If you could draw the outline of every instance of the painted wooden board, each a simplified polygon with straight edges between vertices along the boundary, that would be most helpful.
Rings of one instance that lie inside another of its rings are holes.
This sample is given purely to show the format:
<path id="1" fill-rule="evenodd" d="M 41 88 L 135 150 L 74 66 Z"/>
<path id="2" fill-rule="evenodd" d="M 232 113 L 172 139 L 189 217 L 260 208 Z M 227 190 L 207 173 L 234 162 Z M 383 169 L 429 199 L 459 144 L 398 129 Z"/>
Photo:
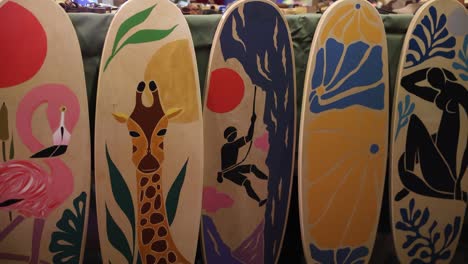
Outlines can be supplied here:
<path id="1" fill-rule="evenodd" d="M 202 221 L 204 256 L 206 263 L 275 263 L 278 258 L 287 221 L 295 150 L 295 75 L 293 51 L 288 26 L 280 11 L 271 1 L 238 1 L 227 10 L 220 23 L 215 34 L 209 62 L 204 110 L 205 159 Z"/>
<path id="2" fill-rule="evenodd" d="M 303 99 L 299 148 L 299 200 L 301 227 L 304 254 L 308 263 L 366 263 L 371 255 L 378 225 L 386 170 L 389 114 L 387 46 L 383 23 L 376 9 L 365 0 L 344 0 L 335 3 L 326 10 L 317 27 L 312 43 L 306 75 Z"/>
<path id="3" fill-rule="evenodd" d="M 83 64 L 77 36 L 69 18 L 59 5 L 50 0 L 9 0 L 0 2 L 0 140 L 1 144 L 0 159 L 0 263 L 61 263 L 66 260 L 81 263 L 85 247 L 91 174 L 90 167 L 90 143 L 89 120 Z"/>
<path id="4" fill-rule="evenodd" d="M 468 15 L 463 5 L 454 0 L 445 1 L 429 1 L 418 10 L 409 27 L 403 46 L 398 73 L 394 107 L 391 159 L 391 194 L 393 236 L 396 250 L 401 263 L 450 263 L 456 249 L 461 231 L 466 208 L 468 185 L 466 168 L 468 160 L 467 147 L 468 124 L 467 120 L 468 98 Z"/>
<path id="5" fill-rule="evenodd" d="M 116 14 L 107 35 L 102 56 L 98 88 L 95 145 L 98 224 L 103 263 L 132 263 L 136 261 L 144 263 L 194 263 L 199 231 L 202 191 L 203 129 L 198 75 L 192 38 L 186 21 L 179 9 L 168 0 L 140 0 L 127 2 Z"/>

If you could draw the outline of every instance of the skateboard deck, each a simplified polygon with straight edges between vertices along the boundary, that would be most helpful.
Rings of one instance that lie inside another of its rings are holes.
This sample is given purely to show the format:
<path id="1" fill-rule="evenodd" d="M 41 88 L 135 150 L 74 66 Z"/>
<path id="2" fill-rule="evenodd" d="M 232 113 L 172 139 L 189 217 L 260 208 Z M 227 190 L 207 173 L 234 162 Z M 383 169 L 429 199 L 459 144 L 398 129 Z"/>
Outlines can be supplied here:
<path id="1" fill-rule="evenodd" d="M 223 16 L 215 34 L 209 62 L 204 110 L 205 155 L 202 221 L 204 258 L 206 263 L 275 263 L 278 258 L 287 221 L 295 148 L 295 76 L 293 50 L 287 23 L 280 11 L 274 4 L 268 1 L 238 1 L 229 8 Z"/>
<path id="2" fill-rule="evenodd" d="M 386 38 L 383 24 L 376 9 L 365 0 L 344 0 L 335 3 L 325 11 L 316 29 L 311 48 L 305 80 L 300 131 L 298 168 L 299 172 L 299 202 L 302 238 L 305 257 L 308 263 L 364 263 L 369 260 L 372 250 L 378 225 L 386 170 L 388 131 L 388 71 Z"/>
<path id="3" fill-rule="evenodd" d="M 33 263 L 62 263 L 66 261 L 81 263 L 85 247 L 91 174 L 90 167 L 90 143 L 89 120 L 83 64 L 77 36 L 70 20 L 62 8 L 53 1 L 47 0 L 28 1 L 24 0 L 0 1 L 0 36 L 1 40 L 0 59 L 0 139 L 1 143 L 0 160 L 0 263 L 28 262 Z"/>
<path id="4" fill-rule="evenodd" d="M 468 184 L 466 180 L 466 167 L 468 160 L 467 148 L 468 68 L 468 15 L 463 5 L 454 0 L 447 1 L 429 1 L 418 10 L 409 26 L 403 46 L 396 85 L 392 134 L 390 202 L 391 200 L 393 234 L 396 251 L 401 263 L 450 263 L 458 244 L 466 208 Z"/>
<path id="5" fill-rule="evenodd" d="M 186 21 L 179 9 L 168 0 L 140 0 L 127 2 L 115 15 L 105 41 L 101 63 L 97 99 L 95 146 L 98 226 L 103 263 L 194 263 L 199 231 L 202 193 L 203 129 L 198 75 L 192 38 Z"/>

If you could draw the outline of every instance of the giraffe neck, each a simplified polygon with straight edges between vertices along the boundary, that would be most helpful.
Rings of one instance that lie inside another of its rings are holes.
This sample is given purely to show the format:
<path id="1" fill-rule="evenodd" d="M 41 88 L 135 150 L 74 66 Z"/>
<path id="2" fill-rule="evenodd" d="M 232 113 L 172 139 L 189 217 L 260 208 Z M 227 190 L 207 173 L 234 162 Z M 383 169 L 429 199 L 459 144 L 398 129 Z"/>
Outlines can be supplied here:
<path id="1" fill-rule="evenodd" d="M 143 263 L 151 264 L 154 263 L 162 264 L 169 263 L 189 263 L 178 250 L 171 236 L 167 218 L 165 204 L 162 187 L 161 168 L 154 173 L 150 174 L 143 174 L 137 170 L 138 210 L 138 222 L 137 227 L 139 248 Z"/>

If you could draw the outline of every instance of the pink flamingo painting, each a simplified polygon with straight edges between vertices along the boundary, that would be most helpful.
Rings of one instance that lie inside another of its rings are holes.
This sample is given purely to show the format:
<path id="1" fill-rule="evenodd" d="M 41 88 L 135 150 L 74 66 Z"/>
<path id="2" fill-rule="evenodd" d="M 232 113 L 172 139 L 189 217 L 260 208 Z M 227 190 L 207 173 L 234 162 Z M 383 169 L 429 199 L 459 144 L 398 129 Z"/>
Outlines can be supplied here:
<path id="1" fill-rule="evenodd" d="M 23 97 L 17 108 L 16 123 L 17 132 L 22 142 L 33 154 L 30 160 L 11 160 L 0 164 L 0 210 L 7 211 L 13 210 L 20 214 L 0 232 L 0 242 L 4 240 L 15 228 L 27 218 L 34 218 L 31 255 L 29 259 L 29 263 L 39 263 L 40 245 L 45 219 L 72 194 L 74 186 L 74 179 L 71 171 L 62 160 L 58 157 L 66 152 L 70 137 L 70 133 L 78 122 L 80 111 L 79 101 L 74 93 L 64 85 L 54 84 L 46 84 L 33 89 Z M 33 134 L 32 121 L 34 113 L 41 104 L 47 104 L 46 112 L 48 123 L 52 131 L 52 146 L 45 148 L 42 143 L 37 140 Z M 0 252 L 0 259 L 25 260 L 23 256 Z M 44 169 L 38 162 L 40 158 L 49 170 Z"/>

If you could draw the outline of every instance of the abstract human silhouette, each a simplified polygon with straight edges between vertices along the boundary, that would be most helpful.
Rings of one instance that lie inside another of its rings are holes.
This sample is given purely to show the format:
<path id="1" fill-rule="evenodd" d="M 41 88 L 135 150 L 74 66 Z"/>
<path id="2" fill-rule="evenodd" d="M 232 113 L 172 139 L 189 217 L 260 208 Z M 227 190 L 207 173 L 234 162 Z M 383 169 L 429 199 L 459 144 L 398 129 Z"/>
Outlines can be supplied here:
<path id="1" fill-rule="evenodd" d="M 465 133 L 460 133 L 460 122 L 466 122 L 466 120 L 460 121 L 460 111 L 468 112 L 468 91 L 462 84 L 458 83 L 456 77 L 448 69 L 438 68 L 426 68 L 414 72 L 402 78 L 401 84 L 406 90 L 422 99 L 432 103 L 443 112 L 437 132 L 431 135 L 422 121 L 417 115 L 412 114 L 409 121 L 405 151 L 398 161 L 398 171 L 404 187 L 395 197 L 396 202 L 402 199 L 411 191 L 426 196 L 441 198 L 467 201 L 467 193 L 461 189 L 461 182 L 466 170 L 468 160 L 467 147 L 462 145 L 459 147 L 464 148 L 461 161 L 457 163 L 458 142 L 466 142 L 459 137 L 466 137 Z M 425 79 L 430 86 L 421 86 L 417 84 Z M 416 175 L 415 168 L 418 164 L 422 175 Z"/>
<path id="2" fill-rule="evenodd" d="M 118 113 L 114 113 L 114 117 L 118 122 L 127 124 L 133 147 L 132 161 L 136 167 L 137 193 L 138 196 L 137 227 L 139 251 L 142 257 L 143 263 L 189 263 L 179 251 L 174 242 L 171 235 L 166 212 L 162 179 L 163 175 L 162 171 L 162 167 L 164 159 L 164 139 L 167 131 L 169 119 L 174 118 L 182 112 L 181 108 L 170 109 L 164 112 L 159 96 L 159 89 L 154 81 L 148 82 L 148 87 L 151 92 L 153 99 L 153 104 L 147 108 L 142 102 L 142 98 L 143 92 L 146 87 L 146 83 L 142 81 L 138 85 L 136 91 L 136 101 L 134 109 L 129 117 L 124 114 Z"/>
<path id="3" fill-rule="evenodd" d="M 70 141 L 70 135 L 79 119 L 80 110 L 79 101 L 73 92 L 63 85 L 47 84 L 31 90 L 20 102 L 17 109 L 16 122 L 17 133 L 24 144 L 31 151 L 33 160 L 11 160 L 0 164 L 0 210 L 8 211 L 13 210 L 20 214 L 0 232 L 0 242 L 4 240 L 15 228 L 27 218 L 34 218 L 34 223 L 32 237 L 32 249 L 29 263 L 39 263 L 39 256 L 42 233 L 46 218 L 72 194 L 74 187 L 74 180 L 72 172 L 58 157 L 66 152 L 67 146 Z M 53 147 L 45 148 L 33 135 L 32 121 L 34 112 L 41 104 L 47 104 L 47 119 L 50 127 L 54 132 L 52 136 Z M 16 255 L 3 252 L 0 255 L 0 259 L 14 258 Z M 38 163 L 38 159 L 42 160 L 49 169 L 50 173 Z"/>
<path id="4" fill-rule="evenodd" d="M 253 188 L 250 181 L 245 174 L 252 173 L 258 178 L 266 181 L 269 177 L 263 173 L 256 165 L 250 164 L 242 164 L 245 160 L 250 152 L 256 118 L 255 111 L 253 111 L 251 118 L 251 123 L 248 132 L 246 136 L 237 138 L 237 129 L 232 126 L 227 127 L 224 132 L 224 138 L 228 141 L 221 147 L 221 165 L 222 171 L 218 172 L 217 181 L 222 184 L 224 178 L 225 178 L 240 186 L 244 186 L 248 196 L 258 202 L 260 207 L 266 203 L 267 199 L 261 200 Z M 238 160 L 239 149 L 244 146 L 250 142 L 249 148 L 244 158 L 239 163 Z M 255 93 L 254 96 L 254 104 L 253 109 L 255 110 Z"/>

